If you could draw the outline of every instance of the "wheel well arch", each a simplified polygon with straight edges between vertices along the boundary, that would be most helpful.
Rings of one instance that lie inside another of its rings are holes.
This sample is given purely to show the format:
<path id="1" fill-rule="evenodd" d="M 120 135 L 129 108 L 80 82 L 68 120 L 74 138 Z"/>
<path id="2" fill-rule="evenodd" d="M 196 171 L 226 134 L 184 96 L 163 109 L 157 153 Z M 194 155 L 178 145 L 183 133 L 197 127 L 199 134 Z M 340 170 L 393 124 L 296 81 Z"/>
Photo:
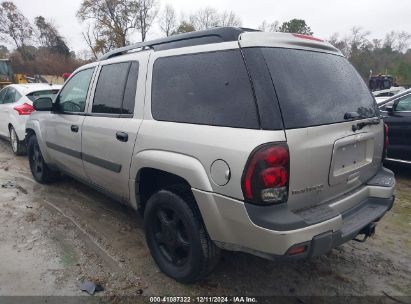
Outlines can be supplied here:
<path id="1" fill-rule="evenodd" d="M 138 199 L 138 209 L 143 212 L 146 204 L 151 195 L 160 190 L 166 188 L 170 186 L 174 186 L 178 185 L 184 189 L 191 192 L 191 186 L 187 180 L 182 177 L 172 173 L 162 170 L 150 167 L 141 168 L 137 174 L 136 183 L 136 196 Z"/>
<path id="2" fill-rule="evenodd" d="M 26 128 L 26 139 L 27 141 L 29 137 L 33 135 L 37 135 L 36 134 L 34 130 L 30 128 Z"/>

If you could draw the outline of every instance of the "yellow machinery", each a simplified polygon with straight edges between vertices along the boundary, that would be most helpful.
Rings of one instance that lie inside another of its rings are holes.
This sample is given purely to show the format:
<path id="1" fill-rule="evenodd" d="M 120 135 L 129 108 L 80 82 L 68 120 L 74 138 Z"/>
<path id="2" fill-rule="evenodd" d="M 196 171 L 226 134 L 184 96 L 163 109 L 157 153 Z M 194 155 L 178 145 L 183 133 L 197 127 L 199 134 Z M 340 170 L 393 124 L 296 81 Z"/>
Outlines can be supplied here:
<path id="1" fill-rule="evenodd" d="M 27 76 L 24 74 L 14 74 L 10 66 L 10 62 L 9 59 L 0 59 L 0 88 L 4 88 L 3 87 L 13 83 L 20 84 L 28 83 Z"/>

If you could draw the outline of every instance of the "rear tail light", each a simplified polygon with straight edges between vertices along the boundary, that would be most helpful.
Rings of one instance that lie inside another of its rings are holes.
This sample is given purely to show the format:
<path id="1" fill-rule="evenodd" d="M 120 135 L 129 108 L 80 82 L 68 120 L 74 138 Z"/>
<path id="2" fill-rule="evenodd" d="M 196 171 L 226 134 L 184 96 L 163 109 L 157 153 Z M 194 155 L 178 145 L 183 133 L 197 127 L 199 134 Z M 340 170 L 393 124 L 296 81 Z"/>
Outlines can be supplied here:
<path id="1" fill-rule="evenodd" d="M 24 104 L 13 107 L 15 108 L 13 109 L 17 111 L 19 115 L 30 115 L 34 110 L 33 106 L 27 103 L 24 103 Z"/>
<path id="2" fill-rule="evenodd" d="M 389 130 L 388 126 L 385 122 L 384 124 L 384 144 L 383 157 L 384 159 L 387 155 L 387 151 L 389 143 L 389 136 L 388 138 Z"/>
<path id="3" fill-rule="evenodd" d="M 286 144 L 270 144 L 258 148 L 251 154 L 243 173 L 242 184 L 243 195 L 248 202 L 259 204 L 267 204 L 282 203 L 287 201 L 288 197 L 289 169 L 289 152 Z"/>

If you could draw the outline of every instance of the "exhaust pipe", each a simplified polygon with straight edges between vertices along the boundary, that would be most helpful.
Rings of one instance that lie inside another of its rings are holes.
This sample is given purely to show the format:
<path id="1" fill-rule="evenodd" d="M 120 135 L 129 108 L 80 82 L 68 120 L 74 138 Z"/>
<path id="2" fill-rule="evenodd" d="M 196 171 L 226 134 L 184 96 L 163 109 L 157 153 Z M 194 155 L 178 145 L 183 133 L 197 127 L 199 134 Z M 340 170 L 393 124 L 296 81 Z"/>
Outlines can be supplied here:
<path id="1" fill-rule="evenodd" d="M 360 235 L 364 235 L 364 238 L 362 239 L 358 239 L 356 236 L 353 240 L 357 241 L 358 242 L 365 242 L 368 238 L 373 236 L 375 234 L 375 230 L 376 224 L 375 222 L 369 224 L 360 230 L 357 236 Z"/>

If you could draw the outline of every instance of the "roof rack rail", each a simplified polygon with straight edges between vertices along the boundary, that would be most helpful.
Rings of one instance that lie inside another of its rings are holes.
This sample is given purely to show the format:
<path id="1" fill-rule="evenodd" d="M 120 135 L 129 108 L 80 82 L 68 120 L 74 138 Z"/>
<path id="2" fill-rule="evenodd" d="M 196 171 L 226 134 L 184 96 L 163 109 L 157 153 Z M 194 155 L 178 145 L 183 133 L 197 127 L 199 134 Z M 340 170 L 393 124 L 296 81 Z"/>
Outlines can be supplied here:
<path id="1" fill-rule="evenodd" d="M 252 29 L 233 27 L 217 27 L 211 29 L 175 35 L 168 37 L 134 44 L 116 49 L 109 52 L 100 57 L 99 61 L 105 60 L 117 56 L 121 55 L 133 50 L 150 48 L 156 50 L 162 50 L 192 46 L 204 44 L 224 42 L 233 41 L 237 41 L 240 34 L 244 32 L 253 31 L 257 31 L 259 30 Z"/>

